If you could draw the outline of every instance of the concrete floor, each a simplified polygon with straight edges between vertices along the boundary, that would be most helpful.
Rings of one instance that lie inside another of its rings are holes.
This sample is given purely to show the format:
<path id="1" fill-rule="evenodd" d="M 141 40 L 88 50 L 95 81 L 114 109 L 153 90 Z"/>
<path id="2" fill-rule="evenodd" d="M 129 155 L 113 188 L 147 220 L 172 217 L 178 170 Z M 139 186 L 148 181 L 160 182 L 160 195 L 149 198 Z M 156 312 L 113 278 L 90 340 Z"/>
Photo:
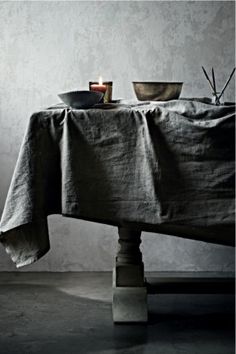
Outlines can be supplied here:
<path id="1" fill-rule="evenodd" d="M 88 353 L 121 354 L 168 354 L 172 353 L 199 354 L 234 354 L 234 299 L 232 295 L 149 295 L 148 301 L 150 314 L 148 325 L 133 325 L 129 324 L 113 325 L 111 310 L 111 273 L 28 273 L 18 272 L 16 273 L 0 273 L 0 354 L 32 354 L 36 353 L 49 354 L 84 354 Z"/>

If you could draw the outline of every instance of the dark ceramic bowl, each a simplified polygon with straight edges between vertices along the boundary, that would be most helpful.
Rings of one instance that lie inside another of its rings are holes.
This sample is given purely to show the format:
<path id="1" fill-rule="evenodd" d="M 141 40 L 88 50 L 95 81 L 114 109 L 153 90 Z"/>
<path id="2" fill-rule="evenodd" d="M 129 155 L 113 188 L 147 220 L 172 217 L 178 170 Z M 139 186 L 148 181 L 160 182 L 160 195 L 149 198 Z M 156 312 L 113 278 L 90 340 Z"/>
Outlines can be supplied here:
<path id="1" fill-rule="evenodd" d="M 133 82 L 133 85 L 136 96 L 138 100 L 143 101 L 166 101 L 179 98 L 182 88 L 183 82 Z"/>
<path id="2" fill-rule="evenodd" d="M 102 92 L 94 91 L 73 91 L 69 92 L 58 94 L 59 98 L 67 105 L 72 108 L 78 109 L 82 109 L 89 108 L 100 102 L 102 99 L 104 94 Z"/>

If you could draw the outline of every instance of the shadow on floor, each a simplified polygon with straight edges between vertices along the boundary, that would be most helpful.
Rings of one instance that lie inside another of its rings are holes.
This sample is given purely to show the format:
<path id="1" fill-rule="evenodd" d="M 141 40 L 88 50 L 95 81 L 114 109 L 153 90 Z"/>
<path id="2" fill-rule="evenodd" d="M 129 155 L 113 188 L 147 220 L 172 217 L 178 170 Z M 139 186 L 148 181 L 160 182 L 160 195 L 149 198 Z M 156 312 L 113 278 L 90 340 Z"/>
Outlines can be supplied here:
<path id="1" fill-rule="evenodd" d="M 36 353 L 49 354 L 83 354 L 92 353 L 153 354 L 185 353 L 229 354 L 234 353 L 234 300 L 232 295 L 167 295 L 149 296 L 150 317 L 148 325 L 112 325 L 111 302 L 87 299 L 83 297 L 69 295 L 59 290 L 55 286 L 24 284 L 2 284 L 0 292 L 0 354 L 32 354 Z"/>

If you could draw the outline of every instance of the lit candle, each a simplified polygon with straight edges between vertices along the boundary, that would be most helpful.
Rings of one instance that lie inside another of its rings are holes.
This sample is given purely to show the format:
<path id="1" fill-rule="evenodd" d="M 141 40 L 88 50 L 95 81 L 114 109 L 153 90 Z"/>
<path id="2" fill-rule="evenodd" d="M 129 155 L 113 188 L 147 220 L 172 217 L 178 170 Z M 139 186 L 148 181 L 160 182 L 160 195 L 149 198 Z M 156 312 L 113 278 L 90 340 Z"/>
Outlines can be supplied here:
<path id="1" fill-rule="evenodd" d="M 97 83 L 91 84 L 90 89 L 92 91 L 99 91 L 105 94 L 107 88 L 106 85 L 103 84 L 102 78 L 100 75 L 99 80 L 97 85 Z"/>

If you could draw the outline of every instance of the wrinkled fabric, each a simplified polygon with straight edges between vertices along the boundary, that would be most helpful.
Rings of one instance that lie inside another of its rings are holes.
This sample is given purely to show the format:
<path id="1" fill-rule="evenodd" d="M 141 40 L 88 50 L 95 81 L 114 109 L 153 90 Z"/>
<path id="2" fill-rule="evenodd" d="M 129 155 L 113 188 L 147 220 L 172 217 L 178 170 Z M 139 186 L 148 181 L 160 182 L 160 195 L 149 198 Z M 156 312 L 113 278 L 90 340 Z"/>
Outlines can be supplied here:
<path id="1" fill-rule="evenodd" d="M 175 100 L 170 102 L 146 103 L 139 105 L 118 105 L 108 109 L 73 110 L 68 108 L 57 108 L 40 111 L 32 115 L 22 144 L 5 205 L 0 225 L 2 243 L 17 267 L 32 263 L 46 253 L 50 249 L 47 222 L 47 215 L 58 214 L 119 225 L 126 222 L 156 225 L 187 225 L 195 227 L 228 226 L 234 224 L 234 128 L 235 106 L 216 106 L 189 100 Z"/>

